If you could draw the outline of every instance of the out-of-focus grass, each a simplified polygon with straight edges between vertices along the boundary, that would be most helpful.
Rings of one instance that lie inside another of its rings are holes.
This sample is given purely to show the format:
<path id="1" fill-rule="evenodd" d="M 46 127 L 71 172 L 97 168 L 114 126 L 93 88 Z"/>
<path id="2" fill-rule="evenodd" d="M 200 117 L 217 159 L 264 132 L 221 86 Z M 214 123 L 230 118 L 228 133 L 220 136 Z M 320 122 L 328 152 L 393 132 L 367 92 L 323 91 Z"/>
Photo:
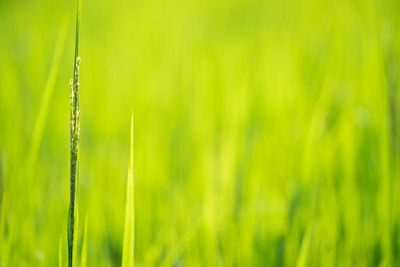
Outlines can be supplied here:
<path id="1" fill-rule="evenodd" d="M 126 206 L 124 227 L 124 231 L 122 253 L 122 267 L 130 267 L 134 266 L 134 204 L 134 178 L 133 174 L 134 166 L 134 155 L 133 157 L 134 145 L 133 141 L 134 139 L 134 129 L 133 112 L 132 114 L 131 123 L 130 146 L 129 166 L 128 173 L 126 200 Z"/>
<path id="2" fill-rule="evenodd" d="M 399 265 L 400 235 L 400 199 L 398 111 L 400 3 L 394 0 L 336 1 L 297 0 L 269 1 L 242 0 L 222 1 L 120 1 L 83 1 L 80 53 L 86 66 L 81 70 L 81 129 L 80 177 L 78 198 L 81 218 L 88 216 L 87 239 L 87 266 L 121 266 L 129 148 L 129 119 L 132 105 L 135 111 L 135 263 L 144 265 L 227 266 L 300 266 Z M 74 1 L 0 1 L 0 258 L 1 266 L 57 266 L 59 258 L 67 260 L 65 223 L 67 218 L 69 186 L 69 89 L 74 39 L 72 15 L 43 131 L 43 135 L 31 177 L 26 176 L 30 150 L 35 143 L 32 138 L 51 66 L 62 19 L 75 11 Z M 78 256 L 82 251 L 83 230 L 81 226 L 79 235 Z M 61 257 L 58 252 L 60 236 L 63 241 Z"/>

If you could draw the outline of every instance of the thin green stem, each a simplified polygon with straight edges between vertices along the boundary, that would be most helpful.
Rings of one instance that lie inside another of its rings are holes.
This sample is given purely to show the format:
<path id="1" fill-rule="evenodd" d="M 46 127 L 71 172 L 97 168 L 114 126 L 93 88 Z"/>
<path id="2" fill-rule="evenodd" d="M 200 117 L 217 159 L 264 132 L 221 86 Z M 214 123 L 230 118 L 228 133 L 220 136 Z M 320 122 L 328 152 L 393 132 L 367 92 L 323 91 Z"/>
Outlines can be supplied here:
<path id="1" fill-rule="evenodd" d="M 75 226 L 76 208 L 75 210 L 76 202 L 76 187 L 79 174 L 79 145 L 80 123 L 79 94 L 79 69 L 81 60 L 78 53 L 79 41 L 80 16 L 81 12 L 81 0 L 77 0 L 76 34 L 74 66 L 74 71 L 73 78 L 70 82 L 71 90 L 70 115 L 70 202 L 68 218 L 68 266 L 73 267 L 74 247 L 74 235 L 76 231 Z"/>

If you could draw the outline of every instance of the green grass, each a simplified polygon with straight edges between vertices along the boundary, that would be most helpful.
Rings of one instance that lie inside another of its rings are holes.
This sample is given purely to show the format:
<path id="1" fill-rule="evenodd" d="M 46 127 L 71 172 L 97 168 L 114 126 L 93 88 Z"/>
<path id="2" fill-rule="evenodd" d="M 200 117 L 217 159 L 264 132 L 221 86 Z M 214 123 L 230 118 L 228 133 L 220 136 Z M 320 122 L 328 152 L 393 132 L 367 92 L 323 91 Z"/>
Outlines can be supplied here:
<path id="1" fill-rule="evenodd" d="M 76 257 L 78 225 L 79 214 L 76 202 L 76 190 L 79 180 L 79 153 L 80 131 L 80 117 L 81 115 L 79 101 L 80 96 L 79 85 L 79 76 L 81 59 L 78 52 L 79 44 L 80 19 L 81 13 L 81 0 L 77 0 L 75 47 L 74 68 L 73 78 L 70 83 L 71 89 L 70 118 L 70 204 L 68 214 L 68 222 L 67 226 L 68 238 L 68 267 L 77 266 L 75 263 L 77 261 Z"/>
<path id="2" fill-rule="evenodd" d="M 123 242 L 122 267 L 129 267 L 134 265 L 134 183 L 133 168 L 134 164 L 133 163 L 133 145 L 134 127 L 133 114 L 132 112 L 131 124 L 130 147 L 130 153 L 129 164 L 127 185 L 126 196 L 126 205 L 124 231 Z"/>
<path id="3" fill-rule="evenodd" d="M 400 4 L 394 0 L 337 1 L 315 0 L 267 0 L 119 1 L 114 3 L 101 0 L 95 2 L 82 1 L 79 49 L 83 64 L 79 72 L 82 133 L 79 142 L 79 185 L 75 190 L 81 221 L 74 235 L 75 265 L 118 266 L 133 263 L 139 266 L 399 266 L 400 259 L 400 190 L 398 145 L 400 61 Z M 70 197 L 69 92 L 66 84 L 70 78 L 76 39 L 75 16 L 65 17 L 77 11 L 75 1 L 1 1 L 0 9 L 0 266 L 68 266 L 68 238 L 66 228 Z M 126 162 L 131 156 L 129 122 L 131 107 L 135 110 L 134 179 L 132 166 Z"/>

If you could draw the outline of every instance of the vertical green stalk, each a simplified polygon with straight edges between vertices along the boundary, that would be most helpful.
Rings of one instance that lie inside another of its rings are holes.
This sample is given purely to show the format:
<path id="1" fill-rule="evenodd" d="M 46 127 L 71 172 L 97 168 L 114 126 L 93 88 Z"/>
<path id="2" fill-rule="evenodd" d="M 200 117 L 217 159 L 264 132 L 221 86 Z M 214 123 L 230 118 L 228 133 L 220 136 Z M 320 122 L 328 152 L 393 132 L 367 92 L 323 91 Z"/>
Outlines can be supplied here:
<path id="1" fill-rule="evenodd" d="M 79 95 L 79 69 L 81 60 L 78 53 L 79 41 L 80 13 L 81 15 L 81 0 L 77 0 L 76 32 L 74 67 L 74 71 L 73 78 L 70 82 L 71 91 L 70 114 L 70 203 L 68 217 L 68 224 L 67 228 L 68 234 L 68 266 L 73 267 L 74 247 L 75 242 L 74 235 L 76 232 L 75 226 L 76 208 L 75 210 L 76 202 L 76 188 L 79 172 L 79 144 L 80 122 Z"/>
<path id="2" fill-rule="evenodd" d="M 130 150 L 130 154 L 128 174 L 127 187 L 127 197 L 125 219 L 124 233 L 123 240 L 122 267 L 134 267 L 134 192 L 133 169 L 134 165 L 133 158 L 133 152 L 134 130 L 133 111 L 132 113 L 131 121 Z"/>

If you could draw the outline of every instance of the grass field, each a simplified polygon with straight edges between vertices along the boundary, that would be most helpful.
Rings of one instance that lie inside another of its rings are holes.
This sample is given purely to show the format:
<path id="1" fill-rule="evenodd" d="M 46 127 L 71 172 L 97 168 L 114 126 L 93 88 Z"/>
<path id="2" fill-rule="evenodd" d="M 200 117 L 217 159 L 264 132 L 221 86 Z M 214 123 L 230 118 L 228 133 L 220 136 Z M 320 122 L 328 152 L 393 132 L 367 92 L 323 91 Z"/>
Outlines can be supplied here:
<path id="1" fill-rule="evenodd" d="M 77 236 L 77 257 L 89 266 L 122 266 L 124 251 L 131 251 L 137 266 L 400 266 L 400 2 L 396 0 L 246 0 L 90 1 L 82 0 L 80 43 L 80 175 L 77 190 L 79 224 Z M 68 83 L 73 74 L 76 1 L 32 0 L 0 1 L 0 266 L 67 266 L 67 223 L 70 187 L 70 88 Z M 131 181 L 127 177 L 134 177 L 134 216 L 126 218 Z M 132 109 L 134 116 L 134 165 L 132 174 L 130 155 Z M 130 232 L 134 226 L 134 252 L 125 245 L 124 232 Z"/>

